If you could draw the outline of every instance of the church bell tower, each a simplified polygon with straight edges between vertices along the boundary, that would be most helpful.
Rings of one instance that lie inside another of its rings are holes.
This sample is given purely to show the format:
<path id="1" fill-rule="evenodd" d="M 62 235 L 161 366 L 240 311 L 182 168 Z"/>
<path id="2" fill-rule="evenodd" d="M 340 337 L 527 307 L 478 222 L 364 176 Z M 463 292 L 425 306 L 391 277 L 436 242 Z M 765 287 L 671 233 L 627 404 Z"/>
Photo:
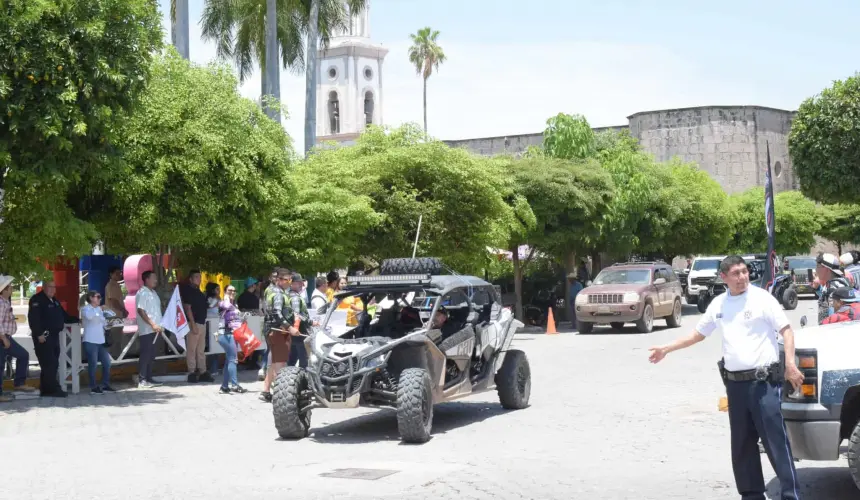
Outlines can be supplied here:
<path id="1" fill-rule="evenodd" d="M 368 0 L 363 11 L 350 17 L 349 27 L 332 36 L 329 46 L 319 50 L 318 55 L 316 136 L 318 143 L 332 140 L 344 144 L 351 144 L 369 124 L 382 125 L 383 94 L 382 77 L 383 61 L 389 50 L 371 41 L 369 21 L 370 4 Z"/>

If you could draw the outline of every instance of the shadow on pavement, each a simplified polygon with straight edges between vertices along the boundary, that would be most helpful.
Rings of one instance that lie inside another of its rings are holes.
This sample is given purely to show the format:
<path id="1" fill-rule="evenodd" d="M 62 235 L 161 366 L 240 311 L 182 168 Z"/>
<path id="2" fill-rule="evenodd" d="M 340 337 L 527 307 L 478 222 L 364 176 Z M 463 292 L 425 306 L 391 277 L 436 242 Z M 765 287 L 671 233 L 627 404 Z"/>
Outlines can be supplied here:
<path id="1" fill-rule="evenodd" d="M 30 399 L 19 399 L 12 402 L 0 404 L 0 415 L 7 414 L 23 413 L 36 408 L 47 408 L 54 407 L 72 410 L 77 408 L 98 407 L 123 407 L 159 404 L 166 404 L 171 400 L 183 397 L 179 394 L 161 391 L 157 388 L 153 389 L 122 388 L 117 387 L 118 391 L 112 394 L 94 395 L 90 394 L 88 390 L 84 389 L 77 395 L 70 394 L 67 398 L 41 397 Z"/>
<path id="2" fill-rule="evenodd" d="M 847 467 L 825 467 L 821 468 L 813 467 L 807 468 L 797 467 L 798 479 L 800 486 L 800 497 L 806 500 L 846 500 L 859 498 L 858 489 L 854 483 Z M 767 485 L 768 498 L 780 499 L 780 488 L 778 479 L 774 478 Z M 799 462 L 796 466 L 803 463 Z"/>
<path id="3" fill-rule="evenodd" d="M 383 409 L 371 414 L 317 428 L 311 428 L 311 439 L 319 443 L 358 444 L 385 441 L 400 441 L 397 427 L 396 412 L 392 409 Z M 449 431 L 468 426 L 511 411 L 503 409 L 498 403 L 472 402 L 454 402 L 435 405 L 433 417 L 433 435 L 443 434 Z"/>

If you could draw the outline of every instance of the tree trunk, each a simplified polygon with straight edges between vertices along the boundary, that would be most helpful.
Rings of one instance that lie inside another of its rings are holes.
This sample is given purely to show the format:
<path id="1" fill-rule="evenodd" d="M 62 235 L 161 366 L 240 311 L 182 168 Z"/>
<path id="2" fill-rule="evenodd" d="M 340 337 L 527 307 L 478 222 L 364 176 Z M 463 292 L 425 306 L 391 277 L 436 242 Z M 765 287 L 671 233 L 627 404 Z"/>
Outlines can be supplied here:
<path id="1" fill-rule="evenodd" d="M 520 263 L 517 245 L 512 247 L 512 259 L 514 270 L 514 280 L 515 302 L 515 317 L 522 322 L 523 316 L 522 285 L 523 275 L 523 269 Z"/>
<path id="2" fill-rule="evenodd" d="M 599 251 L 594 251 L 591 255 L 592 263 L 590 275 L 590 279 L 593 279 L 598 274 L 602 267 L 602 262 L 601 255 Z"/>
<path id="3" fill-rule="evenodd" d="M 842 242 L 840 241 L 836 241 L 838 255 L 840 255 L 841 256 L 843 252 L 842 251 Z"/>
<path id="4" fill-rule="evenodd" d="M 564 292 L 566 308 L 564 317 L 573 323 L 572 312 L 574 305 L 571 301 L 570 286 L 567 276 L 572 273 L 576 273 L 576 256 L 575 252 L 570 252 L 567 256 L 565 264 Z"/>
<path id="5" fill-rule="evenodd" d="M 171 37 L 172 44 L 174 45 L 179 53 L 184 59 L 189 60 L 190 56 L 189 33 L 189 13 L 188 0 L 175 0 L 175 19 L 172 20 Z"/>
<path id="6" fill-rule="evenodd" d="M 280 101 L 279 64 L 279 51 L 277 33 L 277 10 L 276 6 L 277 0 L 266 0 L 266 38 L 265 71 L 262 77 L 266 81 L 265 86 L 267 94 Z M 281 114 L 279 106 L 264 106 L 266 114 L 276 122 L 281 123 Z"/>
<path id="7" fill-rule="evenodd" d="M 318 20 L 319 20 L 319 4 L 320 0 L 311 0 L 311 4 L 307 45 L 306 82 L 305 136 L 305 157 L 307 158 L 315 144 L 316 138 L 315 132 L 316 128 L 317 94 L 316 90 L 317 76 L 317 49 L 319 45 Z"/>
<path id="8" fill-rule="evenodd" d="M 425 76 L 423 83 L 423 120 L 424 124 L 425 140 L 428 138 L 427 125 L 427 79 Z"/>

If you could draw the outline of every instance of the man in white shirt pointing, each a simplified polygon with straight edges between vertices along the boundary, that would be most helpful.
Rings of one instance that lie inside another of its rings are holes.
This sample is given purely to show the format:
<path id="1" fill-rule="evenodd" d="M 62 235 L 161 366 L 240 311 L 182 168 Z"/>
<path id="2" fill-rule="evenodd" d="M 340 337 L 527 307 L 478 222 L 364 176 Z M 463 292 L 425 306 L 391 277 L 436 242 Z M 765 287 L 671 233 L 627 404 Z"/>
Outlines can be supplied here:
<path id="1" fill-rule="evenodd" d="M 692 334 L 667 345 L 650 348 L 650 362 L 659 363 L 668 353 L 689 347 L 703 340 L 719 328 L 723 336 L 722 346 L 724 367 L 722 374 L 726 382 L 731 436 L 732 463 L 737 488 L 743 500 L 765 500 L 765 488 L 758 445 L 759 437 L 780 482 L 782 500 L 799 500 L 797 476 L 781 410 L 782 382 L 779 372 L 779 353 L 777 331 L 783 336 L 785 353 L 784 378 L 789 381 L 795 390 L 799 390 L 804 378 L 795 363 L 794 334 L 780 304 L 765 290 L 750 285 L 748 267 L 740 256 L 729 256 L 720 263 L 720 274 L 728 288 L 728 292 L 718 296 L 711 302 Z"/>

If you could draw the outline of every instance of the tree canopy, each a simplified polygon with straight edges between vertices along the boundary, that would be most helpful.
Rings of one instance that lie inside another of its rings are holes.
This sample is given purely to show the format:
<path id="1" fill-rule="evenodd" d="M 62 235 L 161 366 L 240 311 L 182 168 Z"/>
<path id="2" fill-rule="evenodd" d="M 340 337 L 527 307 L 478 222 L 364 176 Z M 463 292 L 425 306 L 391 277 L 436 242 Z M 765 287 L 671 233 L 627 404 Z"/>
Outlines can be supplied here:
<path id="1" fill-rule="evenodd" d="M 797 191 L 785 191 L 777 194 L 774 201 L 775 229 L 775 250 L 780 255 L 807 254 L 815 244 L 815 234 L 819 232 L 820 224 L 816 214 L 815 204 Z M 767 236 L 764 212 L 764 201 L 765 193 L 763 188 L 754 188 L 729 197 L 733 212 L 733 233 L 727 251 L 734 253 L 763 253 L 767 251 Z"/>
<path id="2" fill-rule="evenodd" d="M 76 209 L 96 223 L 110 252 L 154 251 L 169 246 L 174 254 L 186 252 L 211 256 L 221 255 L 219 270 L 228 271 L 235 265 L 248 266 L 265 254 L 257 246 L 271 228 L 275 217 L 284 214 L 286 201 L 293 190 L 287 179 L 291 160 L 291 141 L 281 126 L 264 115 L 256 103 L 237 94 L 237 79 L 228 67 L 221 65 L 197 66 L 183 59 L 172 48 L 152 63 L 152 79 L 135 112 L 122 126 L 118 147 L 122 149 L 122 157 L 85 179 Z M 258 252 L 243 252 L 247 246 L 257 247 Z"/>
<path id="3" fill-rule="evenodd" d="M 803 194 L 818 202 L 827 203 L 860 203 L 860 192 L 855 188 L 860 182 L 860 113 L 860 74 L 841 81 L 837 81 L 819 95 L 806 99 L 800 106 L 792 123 L 788 144 L 794 170 L 798 176 Z"/>
<path id="4" fill-rule="evenodd" d="M 816 208 L 816 218 L 820 223 L 817 234 L 840 245 L 848 243 L 853 244 L 860 244 L 860 205 L 836 204 L 834 205 L 818 205 Z"/>
<path id="5" fill-rule="evenodd" d="M 132 107 L 147 84 L 150 58 L 162 43 L 161 19 L 155 4 L 148 0 L 7 0 L 0 12 L 0 217 L 3 229 L 0 233 L 0 259 L 4 264 L 4 272 L 19 273 L 37 272 L 42 269 L 37 260 L 52 261 L 59 254 L 75 256 L 90 252 L 96 235 L 92 226 L 74 216 L 65 203 L 68 189 L 87 172 L 99 169 L 104 155 L 111 153 L 118 137 L 116 119 Z"/>

